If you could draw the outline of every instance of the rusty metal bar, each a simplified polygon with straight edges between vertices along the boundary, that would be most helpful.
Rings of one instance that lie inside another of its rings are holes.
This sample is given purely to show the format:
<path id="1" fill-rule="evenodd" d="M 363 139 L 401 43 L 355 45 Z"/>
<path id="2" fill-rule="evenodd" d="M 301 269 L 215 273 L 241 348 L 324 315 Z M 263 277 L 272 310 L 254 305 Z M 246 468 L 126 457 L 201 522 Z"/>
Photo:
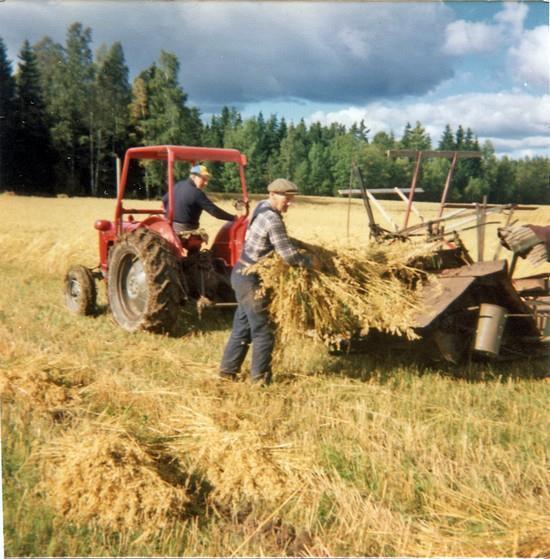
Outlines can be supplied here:
<path id="1" fill-rule="evenodd" d="M 539 206 L 526 205 L 516 204 L 487 204 L 486 207 L 489 208 L 493 208 L 497 207 L 505 210 L 509 209 L 514 210 L 529 211 L 538 210 Z M 445 202 L 445 208 L 475 208 L 475 203 L 465 203 Z"/>
<path id="2" fill-rule="evenodd" d="M 403 229 L 407 228 L 409 218 L 411 211 L 415 191 L 419 173 L 422 159 L 422 151 L 418 151 L 416 154 L 416 164 L 414 173 L 412 178 L 407 208 L 403 225 Z"/>
<path id="3" fill-rule="evenodd" d="M 518 258 L 518 254 L 514 252 L 512 256 L 512 258 L 511 262 L 509 266 L 509 272 L 508 274 L 510 278 L 512 277 L 515 270 Z"/>
<path id="4" fill-rule="evenodd" d="M 164 214 L 164 210 L 163 208 L 151 209 L 144 209 L 128 208 L 124 208 L 120 211 L 122 215 L 131 214 L 147 214 L 154 215 L 159 214 Z"/>
<path id="5" fill-rule="evenodd" d="M 351 210 L 352 190 L 353 178 L 353 174 L 355 163 L 356 162 L 352 162 L 352 165 L 350 169 L 349 186 L 348 193 L 347 216 L 347 238 L 349 241 L 350 233 L 350 228 Z"/>
<path id="6" fill-rule="evenodd" d="M 445 202 L 449 191 L 452 178 L 458 157 L 458 152 L 454 152 L 454 153 L 449 171 L 447 175 L 446 181 L 440 204 L 440 210 L 438 216 L 439 218 L 442 217 L 445 205 Z"/>
<path id="7" fill-rule="evenodd" d="M 167 218 L 170 224 L 174 223 L 173 222 L 174 216 L 174 207 L 175 203 L 174 194 L 174 164 L 175 158 L 173 149 L 168 148 L 167 158 L 168 188 L 168 213 Z"/>
<path id="8" fill-rule="evenodd" d="M 406 203 L 408 203 L 408 200 L 402 190 L 397 187 L 394 187 L 393 191 Z M 424 218 L 423 217 L 414 205 L 412 203 L 411 208 L 412 210 L 419 219 L 423 222 L 424 222 Z M 417 193 L 420 190 L 422 189 L 417 189 Z"/>
<path id="9" fill-rule="evenodd" d="M 499 242 L 496 249 L 495 253 L 493 257 L 493 261 L 494 261 L 498 260 L 502 246 L 503 245 Z M 513 216 L 514 212 L 514 208 L 512 207 L 507 217 L 505 224 L 505 226 L 509 226 Z"/>
<path id="10" fill-rule="evenodd" d="M 394 231 L 398 231 L 398 227 L 396 223 L 395 223 L 384 209 L 377 199 L 375 198 L 373 194 L 366 189 L 365 191 L 368 198 L 376 207 L 386 220 L 394 229 Z"/>
<path id="11" fill-rule="evenodd" d="M 484 253 L 486 233 L 486 222 L 487 214 L 486 209 L 487 211 L 487 203 L 488 199 L 487 195 L 484 195 L 482 202 L 483 213 L 482 217 L 481 236 L 481 260 L 485 259 L 484 258 Z"/>
<path id="12" fill-rule="evenodd" d="M 482 204 L 476 204 L 476 208 L 477 224 L 478 224 L 477 231 L 477 244 L 478 260 L 479 262 L 483 261 L 484 255 L 485 228 L 486 218 L 486 214 L 487 196 L 484 194 Z"/>
<path id="13" fill-rule="evenodd" d="M 393 158 L 404 157 L 411 158 L 416 157 L 418 150 L 410 149 L 398 149 L 394 150 L 386 150 L 387 157 L 395 157 Z M 457 151 L 423 150 L 423 158 L 452 158 Z M 457 156 L 459 159 L 464 158 L 481 158 L 483 154 L 479 151 L 465 151 L 459 151 Z"/>

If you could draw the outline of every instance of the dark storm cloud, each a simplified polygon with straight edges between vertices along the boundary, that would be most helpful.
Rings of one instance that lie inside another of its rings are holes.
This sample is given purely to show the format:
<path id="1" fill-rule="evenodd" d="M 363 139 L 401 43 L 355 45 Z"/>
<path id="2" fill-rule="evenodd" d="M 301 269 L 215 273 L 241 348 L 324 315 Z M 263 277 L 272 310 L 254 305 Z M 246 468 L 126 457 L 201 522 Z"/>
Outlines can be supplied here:
<path id="1" fill-rule="evenodd" d="M 36 2 L 8 0 L 0 4 L 0 34 L 8 46 L 12 61 L 26 37 L 33 43 L 46 34 L 64 44 L 66 27 L 76 20 L 92 28 L 94 47 L 120 40 L 133 76 L 158 59 L 161 49 L 176 53 L 181 63 L 180 80 L 191 101 L 203 108 L 231 104 L 239 106 L 256 101 L 301 99 L 316 102 L 361 103 L 378 98 L 397 98 L 407 95 L 421 95 L 452 76 L 451 60 L 441 51 L 445 41 L 445 26 L 451 19 L 452 12 L 442 4 L 374 3 L 333 3 L 175 2 L 169 3 L 128 1 L 124 2 Z"/>

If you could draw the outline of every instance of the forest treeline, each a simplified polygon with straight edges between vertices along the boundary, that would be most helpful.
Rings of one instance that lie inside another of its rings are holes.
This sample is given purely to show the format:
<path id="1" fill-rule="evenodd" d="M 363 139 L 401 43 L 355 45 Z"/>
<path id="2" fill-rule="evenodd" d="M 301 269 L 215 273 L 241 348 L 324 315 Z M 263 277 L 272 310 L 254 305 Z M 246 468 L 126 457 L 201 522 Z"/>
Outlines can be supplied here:
<path id="1" fill-rule="evenodd" d="M 21 48 L 15 69 L 0 36 L 0 191 L 9 190 L 23 194 L 111 196 L 116 192 L 116 160 L 130 146 L 170 144 L 237 148 L 248 156 L 247 181 L 250 192 L 263 192 L 269 181 L 280 175 L 297 183 L 304 194 L 331 195 L 350 186 L 350 171 L 353 161 L 360 167 L 368 188 L 409 186 L 415 161 L 402 158 L 390 159 L 385 154 L 390 149 L 481 150 L 482 158 L 459 160 L 454 175 L 450 200 L 478 201 L 485 195 L 493 203 L 512 202 L 550 204 L 550 159 L 546 157 L 515 159 L 497 158 L 489 140 L 481 146 L 474 131 L 459 124 L 454 130 L 449 124 L 435 145 L 421 123 L 405 123 L 401 136 L 379 132 L 373 135 L 364 121 L 352 125 L 290 122 L 276 115 L 245 118 L 233 107 L 226 107 L 208 119 L 203 118 L 199 108 L 190 106 L 187 95 L 179 83 L 179 60 L 173 53 L 162 51 L 156 62 L 138 74 L 131 83 L 121 44 L 103 45 L 93 54 L 91 29 L 75 22 L 68 27 L 64 46 L 47 37 L 32 45 L 26 40 Z M 424 200 L 438 200 L 450 165 L 447 158 L 431 158 L 423 163 L 419 184 L 424 190 Z M 155 163 L 142 168 L 130 186 L 130 194 L 139 197 L 159 196 L 164 188 L 163 169 Z M 239 190 L 238 172 L 229 165 L 214 165 L 210 190 L 231 192 Z"/>

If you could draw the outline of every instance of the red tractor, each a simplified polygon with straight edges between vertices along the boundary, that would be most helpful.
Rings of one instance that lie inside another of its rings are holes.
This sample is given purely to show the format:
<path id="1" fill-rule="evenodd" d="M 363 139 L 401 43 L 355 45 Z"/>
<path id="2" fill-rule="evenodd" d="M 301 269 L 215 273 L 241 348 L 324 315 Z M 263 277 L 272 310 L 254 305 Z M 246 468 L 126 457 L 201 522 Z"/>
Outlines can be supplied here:
<path id="1" fill-rule="evenodd" d="M 238 165 L 243 199 L 237 202 L 244 205 L 248 214 L 248 199 L 244 171 L 247 162 L 246 157 L 237 150 L 199 147 L 165 145 L 133 148 L 126 151 L 118 193 L 114 220 L 99 219 L 94 224 L 99 233 L 99 265 L 93 270 L 80 265 L 71 268 L 65 278 L 65 302 L 72 312 L 87 315 L 94 314 L 96 307 L 96 279 L 106 280 L 109 306 L 115 321 L 126 331 L 143 330 L 160 333 L 172 332 L 175 326 L 180 306 L 190 299 L 197 300 L 199 311 L 205 306 L 214 307 L 235 306 L 234 295 L 229 282 L 230 271 L 239 257 L 247 227 L 247 215 L 242 216 L 222 226 L 209 250 L 205 246 L 207 238 L 197 233 L 177 235 L 172 227 L 174 211 L 174 166 L 177 161 L 194 165 L 198 162 L 218 162 Z M 161 205 L 148 209 L 129 208 L 124 205 L 124 197 L 132 162 L 141 161 L 165 161 L 167 166 L 168 207 L 166 213 Z"/>

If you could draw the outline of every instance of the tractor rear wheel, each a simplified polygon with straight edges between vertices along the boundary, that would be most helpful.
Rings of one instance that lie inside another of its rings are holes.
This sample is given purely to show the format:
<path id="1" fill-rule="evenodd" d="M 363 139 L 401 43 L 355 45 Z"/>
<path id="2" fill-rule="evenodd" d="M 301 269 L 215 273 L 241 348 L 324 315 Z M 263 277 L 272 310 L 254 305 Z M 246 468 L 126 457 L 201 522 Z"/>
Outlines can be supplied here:
<path id="1" fill-rule="evenodd" d="M 185 297 L 181 284 L 178 262 L 168 242 L 158 235 L 145 228 L 139 228 L 134 231 L 124 235 L 111 251 L 109 262 L 108 283 L 108 299 L 114 319 L 122 328 L 128 331 L 144 330 L 157 333 L 168 333 L 173 332 L 177 319 L 180 304 Z"/>
<path id="2" fill-rule="evenodd" d="M 65 277 L 64 292 L 65 303 L 71 312 L 82 315 L 92 315 L 96 309 L 96 303 L 97 293 L 94 279 L 90 270 L 81 264 L 70 268 Z"/>

